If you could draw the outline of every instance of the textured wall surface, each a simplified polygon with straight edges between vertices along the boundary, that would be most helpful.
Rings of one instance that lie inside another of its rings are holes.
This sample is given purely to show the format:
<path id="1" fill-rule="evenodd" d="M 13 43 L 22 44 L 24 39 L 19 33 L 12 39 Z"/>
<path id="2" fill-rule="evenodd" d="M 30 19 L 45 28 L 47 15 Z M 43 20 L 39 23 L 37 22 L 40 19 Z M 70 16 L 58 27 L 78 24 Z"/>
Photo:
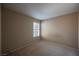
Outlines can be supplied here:
<path id="1" fill-rule="evenodd" d="M 23 15 L 8 9 L 4 8 L 2 8 L 2 13 L 3 11 L 2 18 L 3 18 L 2 23 L 3 28 L 1 29 L 3 29 L 2 34 L 3 35 L 2 38 L 3 38 L 2 43 L 2 48 L 5 52 L 7 49 L 11 50 L 9 49 L 14 49 L 26 46 L 31 43 L 33 42 L 31 41 L 35 41 L 33 40 L 37 38 L 33 38 L 32 33 L 32 26 L 33 22 L 40 22 L 37 20 L 35 20 L 30 17 Z"/>
<path id="2" fill-rule="evenodd" d="M 1 3 L 0 5 L 0 55 L 1 53 Z"/>
<path id="3" fill-rule="evenodd" d="M 59 43 L 64 44 L 68 46 L 70 46 L 76 48 L 78 47 L 78 25 L 77 21 L 78 23 L 78 18 L 77 13 L 70 13 L 72 14 L 64 15 L 59 17 L 53 18 L 46 20 L 42 21 L 42 39 L 48 40 L 52 40 L 51 41 Z"/>
<path id="4" fill-rule="evenodd" d="M 79 11 L 78 13 L 78 50 L 79 48 Z"/>

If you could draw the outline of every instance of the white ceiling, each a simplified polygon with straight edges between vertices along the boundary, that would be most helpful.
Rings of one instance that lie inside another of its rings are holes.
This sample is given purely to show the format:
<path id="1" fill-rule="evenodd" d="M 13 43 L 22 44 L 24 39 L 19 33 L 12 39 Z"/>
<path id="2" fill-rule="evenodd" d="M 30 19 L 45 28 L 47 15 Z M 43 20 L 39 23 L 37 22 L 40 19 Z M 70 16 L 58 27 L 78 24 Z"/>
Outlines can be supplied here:
<path id="1" fill-rule="evenodd" d="M 74 12 L 78 11 L 78 9 L 79 5 L 78 7 L 79 4 L 75 3 L 15 3 L 17 4 L 13 3 L 9 3 L 11 4 L 3 4 L 3 6 L 9 9 L 13 10 L 17 12 L 19 12 L 23 14 L 27 15 L 39 20 L 44 20 L 49 18 L 53 18 L 54 17 L 63 15 Z"/>

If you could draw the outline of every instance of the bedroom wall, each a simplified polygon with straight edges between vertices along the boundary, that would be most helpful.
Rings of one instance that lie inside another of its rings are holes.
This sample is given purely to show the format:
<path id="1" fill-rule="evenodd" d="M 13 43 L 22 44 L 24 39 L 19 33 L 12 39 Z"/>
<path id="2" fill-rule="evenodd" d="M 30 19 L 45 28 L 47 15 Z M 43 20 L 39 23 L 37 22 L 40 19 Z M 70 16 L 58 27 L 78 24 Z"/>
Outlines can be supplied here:
<path id="1" fill-rule="evenodd" d="M 1 3 L 0 5 L 0 56 L 1 54 Z"/>
<path id="2" fill-rule="evenodd" d="M 79 11 L 78 13 L 78 51 L 79 49 Z"/>
<path id="3" fill-rule="evenodd" d="M 78 18 L 77 13 L 72 13 L 70 14 L 69 14 L 57 17 L 49 19 L 42 21 L 42 39 L 49 40 L 53 42 L 59 43 L 72 47 L 77 48 L 78 46 L 78 25 L 77 21 L 78 23 Z"/>
<path id="4" fill-rule="evenodd" d="M 1 29 L 3 29 L 2 34 L 3 35 L 2 38 L 3 39 L 2 42 L 2 49 L 3 51 L 16 49 L 19 48 L 26 46 L 31 43 L 36 39 L 40 39 L 38 38 L 33 38 L 32 33 L 32 26 L 33 22 L 39 22 L 39 23 L 41 22 L 30 17 L 24 15 L 11 10 L 4 8 L 2 8 L 2 14 L 3 12 L 2 16 L 3 20 L 2 19 L 2 24 L 3 28 Z"/>

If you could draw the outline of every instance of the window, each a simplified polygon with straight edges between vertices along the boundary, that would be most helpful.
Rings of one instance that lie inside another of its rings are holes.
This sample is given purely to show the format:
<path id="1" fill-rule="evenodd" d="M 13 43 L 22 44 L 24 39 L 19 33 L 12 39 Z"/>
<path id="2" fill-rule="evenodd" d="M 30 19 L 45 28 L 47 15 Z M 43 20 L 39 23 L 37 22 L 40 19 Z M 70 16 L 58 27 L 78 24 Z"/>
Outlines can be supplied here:
<path id="1" fill-rule="evenodd" d="M 33 37 L 39 37 L 40 35 L 40 24 L 39 23 L 33 22 Z"/>

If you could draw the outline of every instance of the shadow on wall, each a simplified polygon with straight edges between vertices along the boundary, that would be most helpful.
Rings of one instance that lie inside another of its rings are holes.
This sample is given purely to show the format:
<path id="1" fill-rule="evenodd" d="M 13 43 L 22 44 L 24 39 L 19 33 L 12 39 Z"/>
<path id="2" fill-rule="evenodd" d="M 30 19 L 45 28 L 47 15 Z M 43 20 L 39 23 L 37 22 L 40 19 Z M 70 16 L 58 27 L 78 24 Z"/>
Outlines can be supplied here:
<path id="1" fill-rule="evenodd" d="M 55 39 L 56 40 L 64 40 L 63 36 L 58 34 L 49 34 L 48 37 L 49 35 L 49 39 L 42 37 L 42 39 L 49 40 Z"/>
<path id="2" fill-rule="evenodd" d="M 48 40 L 47 38 L 42 36 L 41 39 L 44 40 L 51 41 L 53 43 L 63 44 L 63 45 L 71 47 L 71 46 L 64 43 L 62 43 L 67 41 L 65 40 L 63 35 L 57 34 L 50 34 L 46 36 L 49 36 Z M 60 43 L 60 41 L 61 41 L 61 42 Z"/>

